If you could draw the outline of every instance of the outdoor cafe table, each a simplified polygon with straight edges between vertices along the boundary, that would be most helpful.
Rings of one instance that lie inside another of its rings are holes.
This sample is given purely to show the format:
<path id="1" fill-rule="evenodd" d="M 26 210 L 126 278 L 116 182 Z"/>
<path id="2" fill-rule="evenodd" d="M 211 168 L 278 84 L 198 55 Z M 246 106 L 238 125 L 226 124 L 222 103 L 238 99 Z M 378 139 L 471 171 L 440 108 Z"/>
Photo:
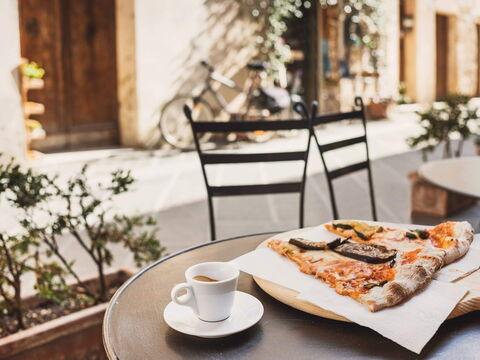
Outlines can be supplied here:
<path id="1" fill-rule="evenodd" d="M 164 307 L 170 302 L 170 291 L 175 284 L 183 282 L 185 269 L 194 264 L 207 261 L 227 261 L 255 249 L 259 243 L 275 234 L 268 233 L 223 240 L 194 247 L 160 260 L 142 270 L 128 281 L 113 297 L 107 309 L 103 326 L 103 336 L 106 351 L 110 359 L 191 359 L 218 358 L 235 359 L 239 358 L 258 359 L 309 359 L 370 358 L 407 359 L 411 358 L 478 359 L 480 355 L 480 312 L 474 312 L 445 322 L 419 356 L 411 352 L 371 330 L 356 324 L 325 319 L 304 313 L 281 303 L 262 291 L 255 283 L 251 276 L 243 273 L 239 277 L 238 290 L 252 294 L 262 302 L 265 312 L 259 323 L 244 332 L 218 339 L 204 339 L 181 334 L 170 328 L 163 320 Z"/>
<path id="2" fill-rule="evenodd" d="M 434 161 L 426 163 L 420 166 L 419 171 L 420 176 L 431 183 L 447 190 L 480 199 L 480 156 L 472 156 Z"/>

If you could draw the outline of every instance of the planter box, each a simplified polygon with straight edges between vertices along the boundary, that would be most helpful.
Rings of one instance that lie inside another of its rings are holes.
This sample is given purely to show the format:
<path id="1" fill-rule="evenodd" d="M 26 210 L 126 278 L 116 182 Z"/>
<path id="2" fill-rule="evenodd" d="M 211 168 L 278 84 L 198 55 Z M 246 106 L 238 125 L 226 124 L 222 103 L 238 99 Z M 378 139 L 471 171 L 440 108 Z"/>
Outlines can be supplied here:
<path id="1" fill-rule="evenodd" d="M 5 337 L 0 339 L 0 359 L 19 360 L 88 359 L 107 359 L 102 342 L 102 324 L 104 313 L 109 303 L 103 303 L 47 322 Z M 108 274 L 106 278 L 108 284 L 125 282 L 134 272 L 128 270 L 121 270 Z M 84 282 L 88 285 L 94 285 L 98 283 L 97 279 L 91 279 Z M 37 298 L 33 297 L 25 300 L 31 303 L 39 302 Z"/>
<path id="2" fill-rule="evenodd" d="M 411 182 L 411 214 L 429 215 L 439 217 L 446 217 L 454 213 L 467 208 L 475 204 L 476 203 L 476 199 L 449 191 L 436 186 L 420 178 L 417 172 L 415 172 L 408 175 Z"/>
<path id="3" fill-rule="evenodd" d="M 386 119 L 387 117 L 387 111 L 390 105 L 391 101 L 382 101 L 382 102 L 375 103 L 377 102 L 372 102 L 368 104 L 365 106 L 366 118 L 370 120 L 377 120 Z"/>
<path id="4" fill-rule="evenodd" d="M 24 77 L 24 86 L 26 90 L 35 90 L 44 89 L 44 80 L 42 79 L 36 78 L 32 78 Z"/>
<path id="5" fill-rule="evenodd" d="M 45 113 L 45 108 L 44 104 L 31 101 L 26 101 L 24 104 L 24 111 L 25 115 L 27 118 L 31 115 L 41 115 Z"/>

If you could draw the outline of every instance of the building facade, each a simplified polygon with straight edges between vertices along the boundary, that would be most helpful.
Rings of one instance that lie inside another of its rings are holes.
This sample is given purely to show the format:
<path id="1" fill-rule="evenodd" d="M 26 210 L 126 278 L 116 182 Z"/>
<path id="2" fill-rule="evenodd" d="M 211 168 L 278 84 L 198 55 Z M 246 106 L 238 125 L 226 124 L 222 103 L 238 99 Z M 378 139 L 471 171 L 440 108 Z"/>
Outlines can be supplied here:
<path id="1" fill-rule="evenodd" d="M 401 0 L 400 5 L 400 27 L 401 31 L 400 46 L 400 67 L 399 80 L 405 82 L 407 93 L 414 102 L 426 103 L 439 99 L 449 93 L 462 93 L 476 97 L 479 93 L 479 66 L 480 0 Z"/>
<path id="2" fill-rule="evenodd" d="M 47 139 L 40 144 L 40 150 L 69 149 L 78 147 L 117 145 L 142 147 L 158 134 L 156 130 L 160 109 L 170 99 L 178 93 L 189 94 L 206 77 L 198 63 L 205 58 L 228 76 L 240 76 L 242 68 L 256 53 L 256 32 L 259 26 L 237 0 L 181 0 L 53 0 L 46 3 L 36 0 L 2 0 L 0 6 L 0 50 L 0 106 L 0 151 L 19 156 L 24 153 L 25 135 L 16 69 L 22 55 L 38 62 L 46 69 L 45 90 L 33 96 L 35 100 L 46 104 L 45 114 L 39 118 L 47 132 Z M 480 0 L 383 0 L 384 36 L 382 42 L 383 62 L 377 74 L 344 77 L 331 74 L 336 65 L 331 59 L 345 52 L 340 43 L 342 36 L 336 13 L 313 2 L 308 30 L 309 51 L 304 54 L 305 62 L 309 64 L 308 87 L 322 105 L 322 111 L 331 111 L 350 106 L 353 96 L 359 94 L 367 98 L 397 98 L 400 83 L 405 85 L 407 96 L 414 102 L 429 103 L 449 93 L 459 92 L 474 96 L 480 92 L 479 69 Z"/>

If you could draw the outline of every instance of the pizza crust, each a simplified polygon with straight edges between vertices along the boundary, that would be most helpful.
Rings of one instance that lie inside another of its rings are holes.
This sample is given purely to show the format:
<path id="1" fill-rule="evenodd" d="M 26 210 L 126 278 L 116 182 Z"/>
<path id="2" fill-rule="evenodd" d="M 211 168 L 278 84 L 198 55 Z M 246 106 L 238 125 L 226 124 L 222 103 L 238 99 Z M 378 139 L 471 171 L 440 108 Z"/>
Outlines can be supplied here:
<path id="1" fill-rule="evenodd" d="M 378 311 L 384 308 L 393 306 L 412 296 L 415 292 L 424 288 L 432 279 L 434 274 L 442 267 L 458 259 L 466 254 L 473 239 L 474 231 L 471 225 L 467 222 L 451 222 L 439 225 L 451 225 L 452 231 L 453 245 L 445 249 L 440 249 L 433 246 L 427 246 L 422 249 L 417 260 L 413 264 L 403 265 L 396 267 L 397 272 L 394 280 L 385 284 L 382 288 L 377 287 L 361 297 L 360 301 L 368 306 L 371 311 Z M 431 231 L 435 231 L 435 226 Z"/>
<path id="2" fill-rule="evenodd" d="M 462 222 L 456 222 L 453 231 L 453 236 L 455 240 L 456 238 L 456 243 L 452 249 L 447 250 L 445 256 L 444 261 L 444 265 L 450 264 L 452 262 L 464 256 L 467 252 L 473 240 L 474 234 L 474 230 L 468 222 L 464 221 Z"/>
<path id="3" fill-rule="evenodd" d="M 421 261 L 421 263 L 410 264 L 401 266 L 397 269 L 395 279 L 389 282 L 382 287 L 373 288 L 370 292 L 361 297 L 360 301 L 368 306 L 370 311 L 375 312 L 387 307 L 393 306 L 403 301 L 411 296 L 417 291 L 425 287 L 431 280 L 435 272 L 440 268 L 442 263 L 441 259 L 433 258 L 430 260 Z"/>

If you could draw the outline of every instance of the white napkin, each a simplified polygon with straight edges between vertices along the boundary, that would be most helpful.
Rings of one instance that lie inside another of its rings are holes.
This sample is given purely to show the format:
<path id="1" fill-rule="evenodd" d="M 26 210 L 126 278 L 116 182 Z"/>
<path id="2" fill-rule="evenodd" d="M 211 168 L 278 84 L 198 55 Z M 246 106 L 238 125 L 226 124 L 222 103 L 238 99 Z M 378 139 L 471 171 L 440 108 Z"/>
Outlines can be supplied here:
<path id="1" fill-rule="evenodd" d="M 414 352 L 419 353 L 467 291 L 464 287 L 454 284 L 444 282 L 434 281 L 423 291 L 408 301 L 397 306 L 374 313 L 370 312 L 367 308 L 348 297 L 339 295 L 332 289 L 319 280 L 300 272 L 295 264 L 267 248 L 258 249 L 232 260 L 242 271 L 293 290 L 299 292 L 299 298 L 306 300 L 318 306 L 345 317 L 356 323 L 370 328 Z"/>
<path id="2" fill-rule="evenodd" d="M 475 247 L 470 247 L 469 251 L 463 257 L 439 270 L 433 277 L 437 280 L 448 282 L 453 282 L 466 276 L 472 273 L 480 268 L 480 249 Z"/>
<path id="3" fill-rule="evenodd" d="M 471 245 L 471 247 L 479 248 L 480 250 L 480 234 L 476 234 L 475 236 L 474 234 L 474 238 L 473 241 Z"/>

